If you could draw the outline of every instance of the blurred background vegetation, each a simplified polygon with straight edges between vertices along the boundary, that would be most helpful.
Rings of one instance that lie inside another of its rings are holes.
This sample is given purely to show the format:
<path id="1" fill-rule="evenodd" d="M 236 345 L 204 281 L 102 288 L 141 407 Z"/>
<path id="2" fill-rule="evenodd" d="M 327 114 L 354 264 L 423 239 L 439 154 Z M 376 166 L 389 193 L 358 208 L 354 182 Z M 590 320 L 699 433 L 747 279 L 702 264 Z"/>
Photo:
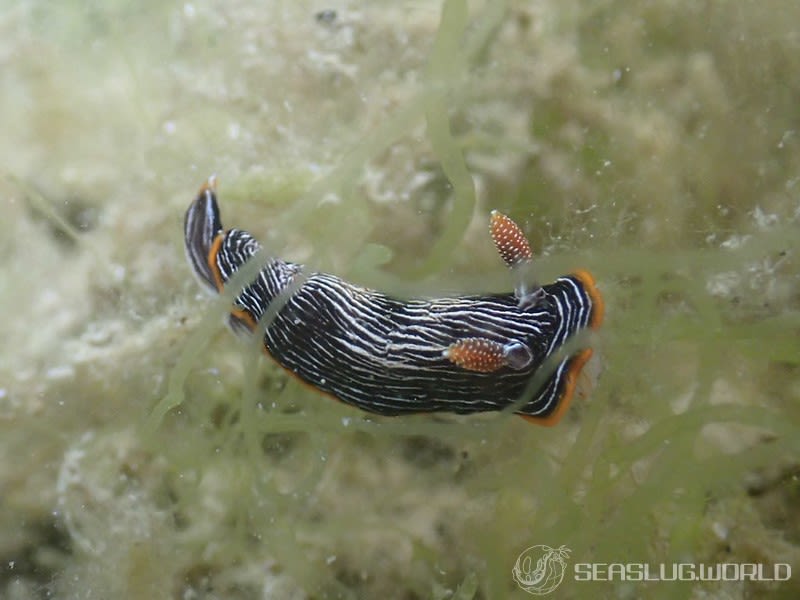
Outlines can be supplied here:
<path id="1" fill-rule="evenodd" d="M 792 564 L 794 577 L 785 583 L 582 583 L 565 577 L 558 598 L 796 598 L 800 593 L 800 190 L 800 3 L 702 0 L 305 2 L 31 2 L 0 2 L 0 304 L 0 598 L 526 598 L 510 577 L 517 556 L 532 544 L 567 545 L 571 562 L 751 562 Z M 552 430 L 499 416 L 375 418 L 317 396 L 224 330 L 220 313 L 199 290 L 182 255 L 182 212 L 210 173 L 218 173 L 226 225 L 246 227 L 279 255 L 403 296 L 510 289 L 511 284 L 487 237 L 487 214 L 494 208 L 510 213 L 532 238 L 544 281 L 578 266 L 592 269 L 607 300 L 607 319 L 595 342 L 605 367 L 595 391 Z M 181 403 L 160 418 L 165 399 Z"/>

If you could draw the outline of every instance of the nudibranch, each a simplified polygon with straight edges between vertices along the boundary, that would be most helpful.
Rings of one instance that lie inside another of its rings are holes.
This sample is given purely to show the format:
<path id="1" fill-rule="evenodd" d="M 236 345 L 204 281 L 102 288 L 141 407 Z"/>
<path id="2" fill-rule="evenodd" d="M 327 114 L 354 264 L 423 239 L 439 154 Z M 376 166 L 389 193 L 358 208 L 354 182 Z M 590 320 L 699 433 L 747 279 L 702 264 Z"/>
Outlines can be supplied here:
<path id="1" fill-rule="evenodd" d="M 430 299 L 402 300 L 350 283 L 332 274 L 305 272 L 303 266 L 271 256 L 252 282 L 237 293 L 228 321 L 233 329 L 254 332 L 271 303 L 281 295 L 282 305 L 264 331 L 263 344 L 265 352 L 298 379 L 350 405 L 381 416 L 429 412 L 470 413 L 501 410 L 514 404 L 515 413 L 537 424 L 554 425 L 565 413 L 593 349 L 581 346 L 559 356 L 563 345 L 584 329 L 595 329 L 602 323 L 604 304 L 591 273 L 581 269 L 540 287 L 530 276 L 531 246 L 520 228 L 509 218 L 493 210 L 489 229 L 498 252 L 518 282 L 513 292 Z M 184 227 L 186 255 L 200 282 L 215 292 L 221 292 L 239 268 L 262 248 L 246 230 L 223 229 L 213 176 L 200 190 L 186 212 Z M 551 370 L 536 389 L 528 390 L 530 381 L 547 360 Z"/>

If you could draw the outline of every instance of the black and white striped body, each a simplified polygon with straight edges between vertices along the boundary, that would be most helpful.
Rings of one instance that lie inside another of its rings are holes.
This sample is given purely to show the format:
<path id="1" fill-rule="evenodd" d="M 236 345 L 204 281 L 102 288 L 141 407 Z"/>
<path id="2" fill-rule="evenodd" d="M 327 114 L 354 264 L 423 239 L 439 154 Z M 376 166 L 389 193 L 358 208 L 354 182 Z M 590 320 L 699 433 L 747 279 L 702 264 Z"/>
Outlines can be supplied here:
<path id="1" fill-rule="evenodd" d="M 438 411 L 464 413 L 500 410 L 520 401 L 537 369 L 579 330 L 598 325 L 602 306 L 590 275 L 582 272 L 558 278 L 554 283 L 540 287 L 535 306 L 523 306 L 514 293 L 438 299 L 401 301 L 323 273 L 303 273 L 302 266 L 271 258 L 256 280 L 239 293 L 231 319 L 235 328 L 255 329 L 271 302 L 292 285 L 296 286 L 264 333 L 264 348 L 280 365 L 314 387 L 366 411 L 387 415 Z M 202 281 L 220 291 L 240 266 L 261 248 L 248 232 L 235 229 L 223 231 L 220 222 L 210 227 L 206 219 L 219 219 L 213 188 L 204 188 L 186 216 L 187 253 Z M 517 413 L 550 425 L 560 417 L 582 367 L 592 352 L 585 348 L 559 361 L 540 387 L 519 405 Z M 530 358 L 525 365 L 504 364 L 488 372 L 463 368 L 447 357 L 447 349 L 456 342 L 475 338 L 489 345 L 521 347 Z M 213 239 L 202 240 L 202 248 L 191 244 L 213 231 Z"/>

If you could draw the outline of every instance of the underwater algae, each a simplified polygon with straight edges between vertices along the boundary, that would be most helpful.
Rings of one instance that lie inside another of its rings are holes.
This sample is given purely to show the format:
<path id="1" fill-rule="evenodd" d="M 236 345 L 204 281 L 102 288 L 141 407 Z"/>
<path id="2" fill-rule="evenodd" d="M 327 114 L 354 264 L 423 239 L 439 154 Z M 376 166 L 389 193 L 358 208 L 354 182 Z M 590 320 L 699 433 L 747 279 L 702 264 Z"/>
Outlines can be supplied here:
<path id="1" fill-rule="evenodd" d="M 0 295 L 4 308 L 0 362 L 0 565 L 0 598 L 526 598 L 510 576 L 516 557 L 531 544 L 566 545 L 573 562 L 790 563 L 794 576 L 787 582 L 579 582 L 567 577 L 551 597 L 792 598 L 799 592 L 800 348 L 796 107 L 799 8 L 704 2 L 457 2 L 451 1 L 323 7 L 305 3 L 51 5 L 22 3 L 0 16 L 3 139 Z M 489 209 L 507 210 L 533 240 L 543 281 L 579 266 L 590 268 L 602 286 L 609 317 L 595 341 L 605 365 L 595 392 L 550 430 L 511 417 L 375 419 L 307 391 L 221 328 L 226 305 L 198 295 L 181 249 L 180 221 L 197 185 L 216 171 L 235 221 L 248 224 L 284 256 L 404 295 L 509 289 L 510 284 L 486 237 Z"/>

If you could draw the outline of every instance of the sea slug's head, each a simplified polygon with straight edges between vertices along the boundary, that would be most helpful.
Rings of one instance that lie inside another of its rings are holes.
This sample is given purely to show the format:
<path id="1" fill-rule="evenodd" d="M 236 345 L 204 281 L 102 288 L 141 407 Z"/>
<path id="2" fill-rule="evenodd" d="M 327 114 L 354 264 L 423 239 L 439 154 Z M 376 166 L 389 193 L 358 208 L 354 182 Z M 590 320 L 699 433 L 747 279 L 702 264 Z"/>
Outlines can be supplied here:
<path id="1" fill-rule="evenodd" d="M 219 243 L 223 230 L 216 198 L 216 176 L 212 175 L 201 187 L 196 197 L 187 210 L 184 223 L 185 243 L 185 250 L 187 258 L 199 280 L 214 291 L 218 291 L 218 284 L 213 267 L 213 258 Z"/>

